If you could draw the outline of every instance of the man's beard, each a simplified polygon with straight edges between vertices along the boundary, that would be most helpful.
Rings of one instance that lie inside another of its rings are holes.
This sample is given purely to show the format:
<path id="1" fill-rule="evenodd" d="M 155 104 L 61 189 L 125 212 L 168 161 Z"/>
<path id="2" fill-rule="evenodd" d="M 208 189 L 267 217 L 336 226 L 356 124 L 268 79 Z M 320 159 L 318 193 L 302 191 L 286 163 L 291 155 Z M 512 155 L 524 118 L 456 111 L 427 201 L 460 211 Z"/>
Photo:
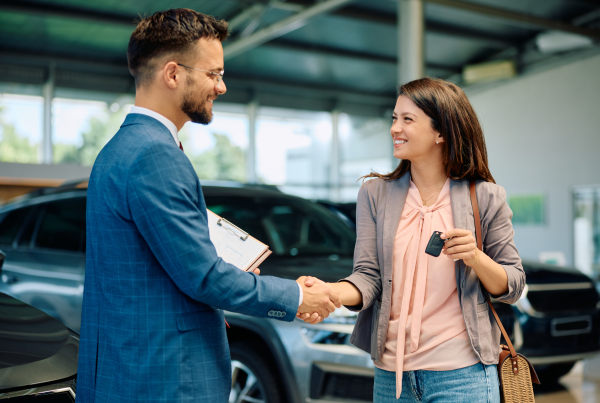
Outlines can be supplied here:
<path id="1" fill-rule="evenodd" d="M 183 100 L 180 108 L 191 120 L 194 123 L 206 125 L 212 121 L 213 117 L 212 111 L 209 111 L 202 101 L 200 105 L 192 99 L 194 99 L 193 91 L 190 89 L 193 87 L 194 81 L 188 76 L 186 83 L 186 91 L 183 97 Z"/>

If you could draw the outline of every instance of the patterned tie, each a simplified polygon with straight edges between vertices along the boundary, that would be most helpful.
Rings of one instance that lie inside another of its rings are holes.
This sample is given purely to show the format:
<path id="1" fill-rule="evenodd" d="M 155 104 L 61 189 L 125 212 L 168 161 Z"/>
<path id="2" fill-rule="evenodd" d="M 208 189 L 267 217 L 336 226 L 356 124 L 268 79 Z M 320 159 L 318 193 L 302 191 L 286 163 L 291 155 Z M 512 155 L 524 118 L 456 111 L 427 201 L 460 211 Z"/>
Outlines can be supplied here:
<path id="1" fill-rule="evenodd" d="M 179 142 L 179 147 L 183 152 L 184 150 L 181 142 Z"/>

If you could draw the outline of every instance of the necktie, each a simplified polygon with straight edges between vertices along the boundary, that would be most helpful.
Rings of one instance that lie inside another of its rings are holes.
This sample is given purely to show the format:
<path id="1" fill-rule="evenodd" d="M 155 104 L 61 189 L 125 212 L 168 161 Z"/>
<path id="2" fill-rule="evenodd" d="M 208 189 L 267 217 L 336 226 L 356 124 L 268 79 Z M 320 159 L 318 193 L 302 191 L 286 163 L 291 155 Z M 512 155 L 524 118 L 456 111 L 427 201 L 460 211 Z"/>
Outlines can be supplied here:
<path id="1" fill-rule="evenodd" d="M 183 152 L 184 150 L 181 142 L 179 142 L 179 147 Z"/>

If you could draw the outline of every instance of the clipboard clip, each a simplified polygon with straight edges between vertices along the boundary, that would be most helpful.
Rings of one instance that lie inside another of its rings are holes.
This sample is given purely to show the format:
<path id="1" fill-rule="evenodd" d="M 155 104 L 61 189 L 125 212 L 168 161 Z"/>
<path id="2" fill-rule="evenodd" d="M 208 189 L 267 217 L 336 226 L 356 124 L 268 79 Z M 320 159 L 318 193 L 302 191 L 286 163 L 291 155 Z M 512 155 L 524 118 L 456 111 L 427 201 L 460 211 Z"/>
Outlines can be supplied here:
<path id="1" fill-rule="evenodd" d="M 241 240 L 245 241 L 249 238 L 249 234 L 233 224 L 227 220 L 223 218 L 219 218 L 218 222 L 217 220 L 217 225 L 221 226 L 232 234 L 239 237 Z M 223 225 L 224 223 L 234 228 L 235 229 L 230 228 Z M 238 231 L 242 233 L 240 234 L 235 232 L 234 229 L 237 230 Z"/>

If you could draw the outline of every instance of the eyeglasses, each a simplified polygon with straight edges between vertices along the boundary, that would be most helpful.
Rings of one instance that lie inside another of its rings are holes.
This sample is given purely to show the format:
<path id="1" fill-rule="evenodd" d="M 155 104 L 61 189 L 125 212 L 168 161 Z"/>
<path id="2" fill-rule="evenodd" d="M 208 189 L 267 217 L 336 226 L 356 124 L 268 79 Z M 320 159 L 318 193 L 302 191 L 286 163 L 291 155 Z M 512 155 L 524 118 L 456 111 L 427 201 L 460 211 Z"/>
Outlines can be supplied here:
<path id="1" fill-rule="evenodd" d="M 224 70 L 222 70 L 218 73 L 197 68 L 181 64 L 178 63 L 178 65 L 183 67 L 208 73 L 212 75 L 214 77 L 216 77 L 216 86 L 220 85 L 223 80 L 224 72 Z"/>

